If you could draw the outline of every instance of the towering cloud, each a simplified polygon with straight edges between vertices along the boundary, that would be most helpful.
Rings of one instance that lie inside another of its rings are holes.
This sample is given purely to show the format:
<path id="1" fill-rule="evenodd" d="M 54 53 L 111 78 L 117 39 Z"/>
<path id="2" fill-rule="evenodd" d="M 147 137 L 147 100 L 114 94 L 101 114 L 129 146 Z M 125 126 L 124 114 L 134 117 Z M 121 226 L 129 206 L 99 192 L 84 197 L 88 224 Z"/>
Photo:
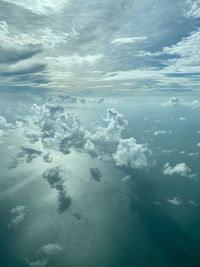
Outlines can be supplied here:
<path id="1" fill-rule="evenodd" d="M 135 139 L 134 138 L 130 138 L 128 139 L 120 139 L 117 149 L 116 153 L 113 154 L 113 158 L 115 161 L 117 166 L 120 166 L 131 167 L 134 169 L 140 169 L 148 166 L 148 161 L 146 155 L 147 151 L 148 153 L 148 149 L 145 145 L 139 144 L 137 144 Z"/>

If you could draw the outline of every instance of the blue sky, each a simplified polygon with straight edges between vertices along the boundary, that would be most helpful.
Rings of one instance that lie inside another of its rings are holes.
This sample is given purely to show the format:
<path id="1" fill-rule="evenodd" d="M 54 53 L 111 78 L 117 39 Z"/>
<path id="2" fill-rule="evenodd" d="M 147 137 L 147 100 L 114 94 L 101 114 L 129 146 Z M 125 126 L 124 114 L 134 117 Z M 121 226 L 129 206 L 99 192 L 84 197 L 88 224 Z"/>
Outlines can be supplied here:
<path id="1" fill-rule="evenodd" d="M 58 1 L 48 0 L 39 0 L 35 1 L 27 0 L 0 0 L 0 72 L 1 82 L 0 91 L 9 88 L 17 88 L 17 90 L 36 90 L 34 88 L 56 90 L 107 92 L 121 92 L 125 94 L 130 93 L 172 90 L 181 92 L 190 90 L 194 92 L 199 90 L 200 68 L 200 0 L 120 0 L 116 1 L 106 0 L 97 1 L 93 0 L 62 0 Z"/>

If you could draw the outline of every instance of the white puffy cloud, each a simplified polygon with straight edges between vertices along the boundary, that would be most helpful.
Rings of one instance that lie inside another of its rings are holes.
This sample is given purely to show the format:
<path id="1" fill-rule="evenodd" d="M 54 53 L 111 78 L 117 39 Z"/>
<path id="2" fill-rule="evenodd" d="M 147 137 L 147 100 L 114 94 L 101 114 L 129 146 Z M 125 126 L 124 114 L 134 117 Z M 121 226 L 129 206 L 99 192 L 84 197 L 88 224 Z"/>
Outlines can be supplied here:
<path id="1" fill-rule="evenodd" d="M 167 202 L 171 204 L 176 206 L 180 206 L 182 204 L 182 200 L 178 197 L 174 197 L 172 198 L 167 198 Z"/>
<path id="2" fill-rule="evenodd" d="M 187 153 L 188 158 L 189 157 L 198 156 L 199 154 L 199 152 L 189 152 L 191 153 Z"/>
<path id="3" fill-rule="evenodd" d="M 56 254 L 63 249 L 62 248 L 59 244 L 58 244 L 50 243 L 44 246 L 39 249 L 39 253 L 43 254 L 47 256 L 55 255 Z"/>
<path id="4" fill-rule="evenodd" d="M 170 130 L 156 130 L 158 131 L 154 131 L 154 136 L 165 135 L 171 135 L 172 133 L 172 131 Z"/>
<path id="5" fill-rule="evenodd" d="M 164 106 L 175 106 L 180 105 L 178 106 L 183 106 L 195 109 L 198 108 L 200 108 L 200 101 L 197 99 L 194 100 L 190 102 L 188 101 L 181 100 L 177 97 L 172 97 L 169 99 L 170 100 L 162 104 Z M 182 118 L 181 116 L 180 120 L 184 120 L 183 116 Z"/>
<path id="6" fill-rule="evenodd" d="M 50 149 L 54 149 L 62 152 L 65 154 L 69 154 L 71 148 L 75 148 L 80 149 L 84 146 L 85 142 L 85 132 L 79 121 L 77 116 L 74 114 L 66 114 L 62 106 L 58 106 L 46 104 L 40 107 L 36 105 L 32 105 L 31 112 L 32 116 L 30 119 L 30 125 L 26 126 L 31 129 L 30 133 L 28 130 L 28 137 L 33 137 L 34 141 L 38 132 L 38 139 L 40 139 L 44 147 Z M 26 129 L 25 134 L 27 133 L 27 128 Z"/>
<path id="7" fill-rule="evenodd" d="M 25 206 L 18 206 L 14 208 L 11 211 L 11 213 L 14 217 L 10 223 L 8 225 L 9 228 L 15 227 L 21 223 L 25 218 L 27 210 Z"/>
<path id="8" fill-rule="evenodd" d="M 8 130 L 12 128 L 12 125 L 9 123 L 7 121 L 3 116 L 0 116 L 0 138 L 7 134 Z"/>
<path id="9" fill-rule="evenodd" d="M 177 97 L 174 97 L 170 98 L 168 102 L 164 103 L 163 102 L 163 106 L 175 106 L 179 104 L 179 99 Z"/>
<path id="10" fill-rule="evenodd" d="M 169 149 L 165 150 L 160 151 L 165 154 L 170 154 L 176 151 L 177 150 L 172 149 Z"/>
<path id="11" fill-rule="evenodd" d="M 54 243 L 49 243 L 49 244 L 42 246 L 37 252 L 37 259 L 34 261 L 32 261 L 28 262 L 29 266 L 34 267 L 43 267 L 47 266 L 49 259 L 53 256 L 57 254 L 61 251 L 62 251 L 62 247 L 58 244 Z"/>
<path id="12" fill-rule="evenodd" d="M 123 115 L 118 113 L 115 109 L 108 109 L 107 112 L 107 117 L 103 120 L 106 122 L 107 126 L 103 126 L 101 125 L 96 128 L 96 132 L 90 136 L 90 139 L 95 142 L 117 142 L 120 140 L 122 132 L 128 124 L 128 122 L 124 117 Z"/>
<path id="13" fill-rule="evenodd" d="M 111 44 L 123 45 L 124 44 L 132 44 L 134 43 L 143 41 L 147 39 L 146 37 L 127 37 L 125 38 L 119 38 L 112 41 Z"/>
<path id="14" fill-rule="evenodd" d="M 94 144 L 91 140 L 87 139 L 89 140 L 86 140 L 86 142 L 84 146 L 84 150 L 89 154 L 93 156 L 97 156 L 98 153 L 96 148 Z"/>
<path id="15" fill-rule="evenodd" d="M 120 166 L 131 167 L 134 169 L 140 169 L 148 166 L 148 161 L 146 155 L 146 154 L 148 151 L 148 149 L 146 145 L 141 144 L 137 144 L 135 139 L 134 138 L 131 138 L 127 139 L 120 139 L 117 149 L 116 153 L 113 154 L 113 159 L 115 160 L 116 164 L 116 166 Z"/>
<path id="16" fill-rule="evenodd" d="M 185 121 L 187 119 L 184 117 L 179 117 L 180 122 L 181 121 Z"/>
<path id="17" fill-rule="evenodd" d="M 126 181 L 130 180 L 131 176 L 129 175 L 126 176 L 121 179 L 122 182 L 126 182 Z"/>
<path id="18" fill-rule="evenodd" d="M 189 176 L 191 173 L 191 169 L 184 163 L 178 163 L 178 164 L 174 166 L 170 166 L 170 164 L 168 163 L 166 163 L 163 168 L 163 174 L 166 175 L 171 175 L 169 176 L 176 175 L 176 174 L 184 177 L 185 177 Z"/>
<path id="19" fill-rule="evenodd" d="M 94 157 L 98 157 L 103 160 L 110 160 L 114 159 L 117 166 L 128 165 L 134 168 L 140 168 L 148 165 L 145 154 L 148 150 L 146 145 L 137 144 L 135 138 L 124 139 L 122 134 L 128 124 L 128 122 L 123 115 L 119 113 L 114 109 L 108 109 L 106 118 L 101 121 L 92 123 L 90 130 L 84 128 L 76 115 L 66 113 L 63 105 L 46 104 L 41 106 L 34 104 L 31 108 L 31 112 L 25 118 L 25 122 L 20 124 L 18 121 L 19 128 L 21 127 L 24 134 L 32 143 L 41 143 L 43 147 L 42 156 L 50 152 L 50 150 L 55 150 L 67 155 L 74 149 L 79 152 L 84 152 L 89 154 Z M 30 159 L 36 154 L 34 153 L 30 155 Z M 125 158 L 123 163 L 121 160 Z M 30 150 L 34 152 L 37 150 Z"/>

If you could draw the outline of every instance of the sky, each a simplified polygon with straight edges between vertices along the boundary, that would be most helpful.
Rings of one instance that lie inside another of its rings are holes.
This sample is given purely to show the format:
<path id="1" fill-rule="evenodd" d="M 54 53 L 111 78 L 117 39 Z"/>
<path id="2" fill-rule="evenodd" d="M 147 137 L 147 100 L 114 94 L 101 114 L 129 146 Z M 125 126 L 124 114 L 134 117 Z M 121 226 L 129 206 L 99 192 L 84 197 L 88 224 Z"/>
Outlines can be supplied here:
<path id="1" fill-rule="evenodd" d="M 116 1 L 106 0 L 60 0 L 56 1 L 50 0 L 0 0 L 0 74 L 1 80 L 0 91 L 8 91 L 9 89 L 33 91 L 37 89 L 42 90 L 62 90 L 76 92 L 110 92 L 115 93 L 120 92 L 124 94 L 131 93 L 156 91 L 195 92 L 199 90 L 200 68 L 200 0 L 120 0 Z"/>

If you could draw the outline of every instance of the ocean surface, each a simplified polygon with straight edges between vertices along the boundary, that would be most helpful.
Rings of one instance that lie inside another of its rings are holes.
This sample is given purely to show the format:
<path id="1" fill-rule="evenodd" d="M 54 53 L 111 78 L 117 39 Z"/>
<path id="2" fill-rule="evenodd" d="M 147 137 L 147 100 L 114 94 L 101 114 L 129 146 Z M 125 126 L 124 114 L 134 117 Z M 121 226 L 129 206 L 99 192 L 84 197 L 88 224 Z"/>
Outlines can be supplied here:
<path id="1" fill-rule="evenodd" d="M 0 113 L 11 126 L 0 139 L 0 266 L 5 267 L 26 267 L 30 266 L 67 267 L 194 267 L 200 266 L 200 159 L 199 155 L 200 149 L 197 145 L 200 141 L 200 108 L 194 108 L 186 104 L 168 105 L 162 105 L 169 100 L 170 96 L 117 98 L 106 97 L 101 103 L 92 102 L 86 97 L 86 101 L 66 102 L 61 103 L 43 96 L 10 96 L 2 93 L 0 100 Z M 23 135 L 20 126 L 12 130 L 12 125 L 16 125 L 16 121 L 27 121 L 27 112 L 35 102 L 39 107 L 45 103 L 56 105 L 63 105 L 65 113 L 76 113 L 84 129 L 91 130 L 91 122 L 102 121 L 106 116 L 107 108 L 113 108 L 127 120 L 128 124 L 121 134 L 124 139 L 132 137 L 140 144 L 146 144 L 149 150 L 147 168 L 135 169 L 130 166 L 116 166 L 115 162 L 108 156 L 108 151 L 104 156 L 96 157 L 74 148 L 68 153 L 62 153 L 56 149 L 47 149 L 52 160 L 44 161 L 41 154 L 27 160 L 27 155 L 20 155 L 21 147 L 33 148 L 39 151 L 44 151 L 42 144 L 38 142 L 32 143 Z M 71 200 L 68 207 L 62 213 L 58 208 L 58 197 L 59 189 L 44 179 L 45 171 L 58 166 L 62 169 L 62 181 L 61 186 L 65 185 Z M 190 168 L 189 175 L 181 175 L 177 172 L 167 175 L 163 173 L 164 166 L 167 162 L 172 166 L 183 162 Z M 101 174 L 100 178 L 92 179 L 90 169 L 97 167 Z M 25 212 L 16 215 L 12 210 L 16 207 L 25 207 Z M 193 97 L 180 96 L 184 101 L 191 104 Z M 40 249 L 49 244 L 54 244 L 53 248 L 48 250 Z M 21 216 L 18 222 L 12 222 L 15 216 Z"/>

